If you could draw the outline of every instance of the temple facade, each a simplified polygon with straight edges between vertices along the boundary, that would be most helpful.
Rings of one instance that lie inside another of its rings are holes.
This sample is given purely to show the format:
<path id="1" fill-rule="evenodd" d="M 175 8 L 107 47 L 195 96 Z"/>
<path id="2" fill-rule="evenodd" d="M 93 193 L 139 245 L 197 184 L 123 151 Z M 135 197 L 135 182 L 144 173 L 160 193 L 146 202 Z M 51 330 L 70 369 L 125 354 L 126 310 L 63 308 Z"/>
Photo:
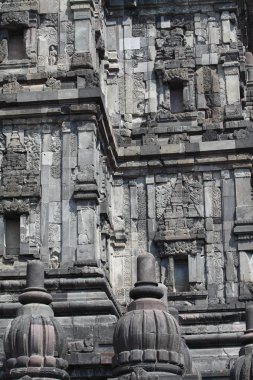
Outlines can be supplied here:
<path id="1" fill-rule="evenodd" d="M 251 0 L 19 0 L 0 0 L 0 379 L 8 379 L 107 380 L 182 380 L 228 380 L 231 374 L 232 380 L 253 380 L 252 350 L 253 236 L 252 171 L 253 145 L 253 4 Z M 29 280 L 33 269 L 40 279 Z"/>

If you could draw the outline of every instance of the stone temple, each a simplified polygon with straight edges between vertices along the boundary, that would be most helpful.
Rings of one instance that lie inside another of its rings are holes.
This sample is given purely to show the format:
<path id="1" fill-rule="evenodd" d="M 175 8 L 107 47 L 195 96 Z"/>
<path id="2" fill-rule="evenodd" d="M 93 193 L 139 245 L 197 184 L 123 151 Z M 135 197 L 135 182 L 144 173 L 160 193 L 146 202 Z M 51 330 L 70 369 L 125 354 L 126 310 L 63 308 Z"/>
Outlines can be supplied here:
<path id="1" fill-rule="evenodd" d="M 253 380 L 253 183 L 252 179 L 253 143 L 253 0 L 0 0 L 0 380 L 202 380 Z"/>

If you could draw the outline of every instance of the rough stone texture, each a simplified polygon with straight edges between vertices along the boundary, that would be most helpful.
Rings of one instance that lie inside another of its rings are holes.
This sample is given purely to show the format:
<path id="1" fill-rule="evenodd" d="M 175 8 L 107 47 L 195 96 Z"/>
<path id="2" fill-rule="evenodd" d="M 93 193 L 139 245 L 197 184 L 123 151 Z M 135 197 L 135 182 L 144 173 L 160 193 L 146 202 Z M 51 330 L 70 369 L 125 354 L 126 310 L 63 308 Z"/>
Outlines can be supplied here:
<path id="1" fill-rule="evenodd" d="M 149 251 L 156 259 L 156 280 L 167 293 L 163 299 L 178 310 L 182 334 L 191 351 L 194 364 L 204 377 L 227 378 L 240 346 L 240 337 L 245 329 L 245 305 L 252 302 L 253 282 L 253 222 L 252 187 L 253 105 L 252 7 L 236 0 L 219 1 L 109 0 L 104 2 L 89 0 L 6 0 L 0 2 L 0 323 L 0 362 L 4 362 L 2 338 L 6 328 L 19 306 L 18 297 L 25 284 L 26 260 L 39 258 L 46 267 L 45 287 L 52 295 L 55 315 L 67 333 L 69 372 L 72 378 L 104 378 L 112 376 L 113 331 L 116 321 L 130 301 L 129 291 L 137 280 L 136 256 Z M 14 220 L 20 230 L 19 247 L 12 255 L 7 245 L 7 220 Z M 20 44 L 19 52 L 9 51 Z"/>

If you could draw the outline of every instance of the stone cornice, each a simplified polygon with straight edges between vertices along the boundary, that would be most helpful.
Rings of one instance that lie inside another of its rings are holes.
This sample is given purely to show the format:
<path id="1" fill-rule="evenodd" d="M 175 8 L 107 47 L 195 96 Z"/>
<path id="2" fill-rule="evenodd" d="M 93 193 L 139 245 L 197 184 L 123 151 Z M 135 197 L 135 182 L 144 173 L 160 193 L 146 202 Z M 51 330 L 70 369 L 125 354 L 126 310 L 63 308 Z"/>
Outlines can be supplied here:
<path id="1" fill-rule="evenodd" d="M 15 120 L 34 117 L 33 118 L 49 117 L 53 120 L 57 117 L 57 122 L 62 121 L 75 121 L 93 118 L 97 121 L 100 138 L 113 168 L 123 172 L 129 169 L 136 169 L 178 166 L 207 165 L 214 165 L 225 164 L 232 165 L 236 162 L 240 162 L 251 166 L 252 156 L 248 149 L 253 149 L 253 135 L 245 139 L 199 142 L 194 143 L 184 142 L 176 144 L 159 144 L 159 138 L 156 144 L 150 145 L 119 147 L 109 120 L 104 102 L 104 96 L 99 88 L 95 88 L 85 89 L 82 88 L 78 89 L 71 89 L 67 91 L 63 89 L 59 90 L 36 92 L 25 92 L 5 95 L 5 94 L 0 95 L 0 102 L 2 106 L 0 112 L 0 120 L 4 124 L 4 120 Z"/>
<path id="2" fill-rule="evenodd" d="M 110 11 L 116 10 L 118 11 L 122 9 L 135 9 L 139 11 L 143 9 L 152 7 L 156 7 L 158 13 L 163 13 L 166 7 L 166 10 L 171 9 L 171 13 L 188 12 L 190 7 L 194 7 L 194 12 L 196 12 L 196 7 L 200 9 L 204 6 L 212 4 L 216 9 L 221 11 L 226 10 L 236 10 L 237 8 L 234 1 L 226 1 L 228 2 L 213 0 L 210 1 L 206 0 L 198 0 L 182 1 L 178 0 L 174 1 L 158 0 L 148 0 L 150 1 L 142 0 L 107 0 L 107 6 Z"/>

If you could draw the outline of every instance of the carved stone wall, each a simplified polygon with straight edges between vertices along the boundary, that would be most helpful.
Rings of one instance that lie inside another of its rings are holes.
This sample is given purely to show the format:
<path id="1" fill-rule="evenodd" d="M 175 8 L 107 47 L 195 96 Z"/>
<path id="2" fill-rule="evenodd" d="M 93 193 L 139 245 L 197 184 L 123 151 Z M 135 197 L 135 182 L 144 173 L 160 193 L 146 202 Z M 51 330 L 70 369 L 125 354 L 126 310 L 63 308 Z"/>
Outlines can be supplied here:
<path id="1" fill-rule="evenodd" d="M 70 371 L 73 378 L 105 379 L 112 376 L 112 326 L 129 301 L 129 291 L 136 281 L 136 257 L 150 251 L 156 259 L 156 280 L 165 291 L 164 303 L 178 309 L 182 333 L 193 354 L 193 361 L 204 377 L 227 379 L 232 362 L 237 355 L 244 326 L 244 304 L 252 302 L 253 282 L 252 260 L 253 248 L 252 165 L 253 131 L 253 60 L 246 22 L 250 6 L 238 1 L 181 1 L 109 0 L 105 1 L 81 0 L 6 0 L 0 2 L 0 299 L 1 322 L 0 327 L 0 360 L 2 360 L 1 340 L 6 320 L 12 318 L 19 293 L 24 285 L 25 263 L 28 258 L 40 258 L 46 266 L 46 287 L 53 295 L 55 314 L 67 331 Z M 10 255 L 7 245 L 8 220 L 14 220 L 19 229 L 19 249 Z M 185 290 L 179 290 L 178 281 L 183 283 Z"/>

